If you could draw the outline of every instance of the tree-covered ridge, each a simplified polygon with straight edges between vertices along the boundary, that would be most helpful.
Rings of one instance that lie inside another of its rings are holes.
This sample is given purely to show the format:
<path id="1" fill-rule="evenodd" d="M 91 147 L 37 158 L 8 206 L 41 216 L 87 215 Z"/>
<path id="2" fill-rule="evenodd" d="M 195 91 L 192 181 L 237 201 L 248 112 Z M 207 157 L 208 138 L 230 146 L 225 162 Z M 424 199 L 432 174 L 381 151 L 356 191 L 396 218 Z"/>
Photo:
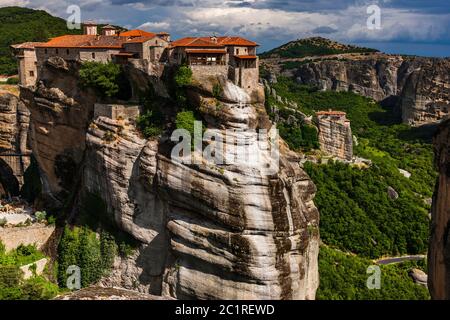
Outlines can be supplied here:
<path id="1" fill-rule="evenodd" d="M 376 52 L 379 50 L 343 44 L 321 37 L 313 37 L 311 38 L 301 39 L 293 41 L 271 50 L 262 54 L 261 53 L 261 58 L 302 58 L 312 56 L 319 56 L 349 53 L 371 53 Z"/>
<path id="2" fill-rule="evenodd" d="M 342 163 L 335 163 L 324 165 L 305 164 L 305 169 L 315 183 L 318 189 L 315 202 L 319 209 L 321 216 L 320 232 L 322 240 L 326 243 L 346 251 L 350 251 L 369 258 L 375 258 L 387 255 L 417 254 L 426 252 L 428 236 L 428 220 L 426 204 L 409 190 L 406 179 L 393 169 L 379 162 L 367 169 L 362 170 Z M 400 194 L 398 199 L 391 199 L 388 194 L 388 187 L 392 187 Z"/>
<path id="3" fill-rule="evenodd" d="M 319 300 L 426 300 L 430 299 L 428 291 L 425 287 L 415 284 L 408 275 L 409 271 L 413 268 L 426 270 L 425 262 L 407 262 L 384 266 L 380 266 L 381 272 L 381 276 L 380 289 L 368 289 L 367 284 L 367 279 L 371 275 L 367 273 L 367 268 L 374 264 L 371 260 L 342 252 L 323 245 L 320 250 L 319 259 L 320 283 L 316 297 Z"/>
<path id="4" fill-rule="evenodd" d="M 67 28 L 67 24 L 65 20 L 51 15 L 45 11 L 19 7 L 4 7 L 0 9 L 0 74 L 12 75 L 17 73 L 17 63 L 10 50 L 10 45 L 26 42 L 44 42 L 53 37 L 69 34 L 81 34 L 83 30 L 79 29 L 71 30 Z M 99 32 L 104 24 L 98 24 Z M 122 27 L 116 27 L 119 29 L 124 30 Z"/>

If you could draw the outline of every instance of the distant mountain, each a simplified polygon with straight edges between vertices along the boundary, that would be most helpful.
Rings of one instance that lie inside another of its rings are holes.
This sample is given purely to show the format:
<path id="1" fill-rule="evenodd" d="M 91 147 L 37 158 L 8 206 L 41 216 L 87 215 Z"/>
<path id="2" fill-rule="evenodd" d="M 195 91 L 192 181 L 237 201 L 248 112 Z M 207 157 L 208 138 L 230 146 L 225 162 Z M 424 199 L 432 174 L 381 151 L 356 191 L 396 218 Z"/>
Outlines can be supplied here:
<path id="1" fill-rule="evenodd" d="M 261 58 L 300 58 L 312 56 L 319 56 L 346 53 L 363 53 L 378 52 L 378 50 L 350 45 L 343 44 L 321 37 L 313 37 L 293 41 L 271 50 L 262 54 L 261 53 Z"/>
<path id="2" fill-rule="evenodd" d="M 4 7 L 0 9 L 0 74 L 5 74 L 9 75 L 17 73 L 17 67 L 16 62 L 11 53 L 9 46 L 18 43 L 40 41 L 48 41 L 49 38 L 67 34 L 81 34 L 83 30 L 68 30 L 66 20 L 51 15 L 45 11 L 19 7 Z M 99 24 L 99 30 L 105 25 Z M 126 30 L 118 26 L 117 29 Z"/>

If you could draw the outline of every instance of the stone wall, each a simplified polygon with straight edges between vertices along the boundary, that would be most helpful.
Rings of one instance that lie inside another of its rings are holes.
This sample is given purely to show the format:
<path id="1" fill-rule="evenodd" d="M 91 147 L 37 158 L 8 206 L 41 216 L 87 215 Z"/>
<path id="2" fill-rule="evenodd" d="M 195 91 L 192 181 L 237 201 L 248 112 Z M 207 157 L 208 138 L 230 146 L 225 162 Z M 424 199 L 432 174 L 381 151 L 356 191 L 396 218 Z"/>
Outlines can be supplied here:
<path id="1" fill-rule="evenodd" d="M 212 66 L 204 65 L 192 65 L 190 67 L 193 73 L 193 78 L 203 79 L 207 79 L 211 77 L 216 78 L 222 76 L 226 79 L 228 75 L 228 66 L 226 65 L 210 65 Z"/>
<path id="2" fill-rule="evenodd" d="M 5 246 L 7 251 L 12 250 L 16 248 L 21 244 L 27 245 L 36 244 L 37 248 L 40 249 L 44 246 L 51 236 L 55 230 L 55 225 L 51 225 L 47 226 L 42 224 L 36 224 L 26 227 L 18 227 L 4 228 L 0 227 L 0 239 Z"/>
<path id="3" fill-rule="evenodd" d="M 99 116 L 107 117 L 114 120 L 122 118 L 123 119 L 136 119 L 140 114 L 141 107 L 137 105 L 130 105 L 108 104 L 102 104 L 96 103 L 94 106 L 94 118 L 101 117 Z"/>

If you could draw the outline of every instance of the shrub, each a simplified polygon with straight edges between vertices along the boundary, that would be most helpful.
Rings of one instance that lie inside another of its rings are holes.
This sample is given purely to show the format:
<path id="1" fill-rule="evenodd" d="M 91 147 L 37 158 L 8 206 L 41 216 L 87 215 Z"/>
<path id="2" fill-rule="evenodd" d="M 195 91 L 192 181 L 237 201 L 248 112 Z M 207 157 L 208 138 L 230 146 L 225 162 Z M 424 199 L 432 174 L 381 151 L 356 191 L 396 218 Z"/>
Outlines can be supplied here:
<path id="1" fill-rule="evenodd" d="M 183 129 L 187 130 L 190 134 L 192 139 L 193 136 L 194 138 L 194 123 L 196 120 L 193 111 L 182 111 L 177 114 L 176 119 L 176 128 L 179 129 Z"/>
<path id="2" fill-rule="evenodd" d="M 189 66 L 185 65 L 181 65 L 177 70 L 174 77 L 175 82 L 177 87 L 179 88 L 187 86 L 191 84 L 192 80 L 192 75 L 193 75 L 192 71 Z"/>
<path id="3" fill-rule="evenodd" d="M 220 83 L 216 83 L 215 85 L 214 83 L 212 94 L 213 92 L 213 97 L 217 99 L 220 99 L 221 95 L 222 95 L 223 89 Z"/>
<path id="4" fill-rule="evenodd" d="M 0 218 L 0 227 L 2 227 L 6 226 L 7 222 L 7 219 L 5 218 Z"/>
<path id="5" fill-rule="evenodd" d="M 47 215 L 45 211 L 36 211 L 38 212 L 34 212 L 36 213 L 34 214 L 37 221 L 38 222 L 43 222 L 46 218 Z"/>
<path id="6" fill-rule="evenodd" d="M 124 99 L 128 99 L 131 93 L 131 88 L 119 65 L 112 63 L 84 62 L 79 70 L 80 82 L 81 87 L 89 87 L 95 89 L 97 93 L 104 97 L 114 97 Z"/>

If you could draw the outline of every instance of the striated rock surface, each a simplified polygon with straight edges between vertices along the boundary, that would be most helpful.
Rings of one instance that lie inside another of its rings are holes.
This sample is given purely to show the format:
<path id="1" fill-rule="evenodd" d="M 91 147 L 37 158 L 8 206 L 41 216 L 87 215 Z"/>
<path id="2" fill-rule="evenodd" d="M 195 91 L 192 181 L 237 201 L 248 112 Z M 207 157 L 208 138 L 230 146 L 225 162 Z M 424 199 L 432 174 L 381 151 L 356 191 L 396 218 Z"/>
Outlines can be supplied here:
<path id="1" fill-rule="evenodd" d="M 83 93 L 76 87 L 76 79 L 70 65 L 57 61 L 47 66 L 46 81 L 41 80 L 35 91 L 23 91 L 23 99 L 30 104 L 32 125 L 33 147 L 39 164 L 46 177 L 48 192 L 56 197 L 67 188 L 63 175 L 58 175 L 58 156 L 65 155 L 83 170 L 78 190 L 93 193 L 102 198 L 117 226 L 131 235 L 141 243 L 137 251 L 125 258 L 116 258 L 113 272 L 100 283 L 105 286 L 115 286 L 180 299 L 314 299 L 318 284 L 319 214 L 313 202 L 315 186 L 298 164 L 298 154 L 292 153 L 282 141 L 278 151 L 272 147 L 261 147 L 257 142 L 256 129 L 270 129 L 272 125 L 264 109 L 264 94 L 262 86 L 248 93 L 224 79 L 196 79 L 195 86 L 188 89 L 187 96 L 197 106 L 210 135 L 225 134 L 228 129 L 233 140 L 226 140 L 222 155 L 238 158 L 232 163 L 218 164 L 202 160 L 198 151 L 193 154 L 199 162 L 187 163 L 172 158 L 171 152 L 175 144 L 165 135 L 159 140 L 146 140 L 138 133 L 132 120 L 100 117 L 91 120 L 94 97 L 89 92 Z M 211 83 L 220 83 L 222 90 L 220 97 L 213 93 Z M 211 139 L 205 139 L 204 146 L 215 146 Z M 239 158 L 246 150 L 251 158 Z M 160 88 L 156 92 L 163 96 L 164 90 Z M 236 140 L 244 142 L 235 147 Z"/>
<path id="2" fill-rule="evenodd" d="M 96 98 L 91 90 L 84 90 L 79 88 L 76 65 L 69 65 L 64 60 L 54 58 L 47 62 L 40 73 L 41 77 L 35 88 L 21 88 L 21 98 L 31 112 L 30 125 L 30 137 L 33 153 L 37 160 L 40 170 L 44 194 L 48 196 L 56 207 L 60 207 L 80 175 L 78 170 L 82 161 L 85 148 L 85 139 L 87 127 L 93 115 L 93 108 Z"/>
<path id="3" fill-rule="evenodd" d="M 430 240 L 428 258 L 428 286 L 433 299 L 450 299 L 450 119 L 441 124 L 440 129 L 434 140 L 435 154 L 435 161 L 439 174 L 432 206 L 432 219 Z"/>
<path id="4" fill-rule="evenodd" d="M 408 57 L 380 54 L 366 55 L 343 55 L 334 57 L 330 59 L 322 59 L 301 65 L 297 68 L 285 71 L 286 75 L 294 77 L 298 83 L 317 86 L 320 90 L 351 91 L 372 98 L 378 101 L 383 101 L 392 106 L 396 106 L 401 109 L 403 122 L 415 126 L 438 122 L 445 118 L 450 113 L 450 59 L 425 58 L 417 57 Z M 277 69 L 277 65 L 271 61 L 273 71 Z M 284 60 L 280 59 L 277 64 L 282 64 Z"/>
<path id="5" fill-rule="evenodd" d="M 353 157 L 353 137 L 351 129 L 350 122 L 346 119 L 345 114 L 338 113 L 334 115 L 332 112 L 323 112 L 323 114 L 317 113 L 318 118 L 317 125 L 319 132 L 318 136 L 321 150 L 328 155 L 344 160 L 351 161 Z"/>
<path id="6" fill-rule="evenodd" d="M 20 101 L 19 97 L 9 92 L 0 91 L 0 148 L 1 152 L 8 151 L 12 153 L 26 153 L 29 151 L 27 147 L 27 134 L 29 123 L 29 112 L 25 105 Z"/>
<path id="7" fill-rule="evenodd" d="M 0 194 L 6 191 L 11 195 L 17 195 L 20 187 L 23 182 L 23 173 L 30 163 L 29 156 L 18 157 L 10 156 L 4 156 L 2 155 L 21 154 L 29 154 L 28 136 L 29 118 L 29 112 L 25 105 L 16 94 L 8 91 L 4 91 L 0 89 L 0 178 L 1 176 Z"/>

